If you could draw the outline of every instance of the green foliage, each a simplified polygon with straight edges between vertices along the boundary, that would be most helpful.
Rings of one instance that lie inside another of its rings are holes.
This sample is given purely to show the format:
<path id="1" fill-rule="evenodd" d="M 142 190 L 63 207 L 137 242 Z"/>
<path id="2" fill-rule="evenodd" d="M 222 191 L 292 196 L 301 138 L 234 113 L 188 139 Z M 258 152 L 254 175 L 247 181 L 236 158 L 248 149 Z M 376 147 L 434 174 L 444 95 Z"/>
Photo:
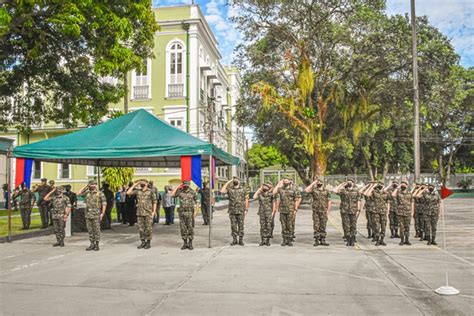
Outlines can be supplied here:
<path id="1" fill-rule="evenodd" d="M 472 184 L 472 180 L 470 179 L 466 180 L 462 180 L 457 183 L 457 186 L 463 191 L 468 191 L 469 188 Z"/>
<path id="2" fill-rule="evenodd" d="M 134 168 L 124 167 L 103 167 L 102 170 L 104 181 L 110 185 L 110 189 L 114 192 L 116 191 L 124 185 L 127 185 L 133 178 L 135 170 Z"/>
<path id="3" fill-rule="evenodd" d="M 273 146 L 266 146 L 259 144 L 255 144 L 248 150 L 246 158 L 249 166 L 250 171 L 255 172 L 266 167 L 278 164 L 281 165 L 288 165 L 288 159 L 283 155 Z"/>
<path id="4" fill-rule="evenodd" d="M 118 102 L 125 93 L 123 84 L 112 85 L 101 79 L 106 76 L 122 78 L 124 73 L 141 65 L 144 59 L 152 56 L 154 34 L 158 29 L 149 0 L 133 1 L 129 0 L 117 1 L 95 0 L 77 1 L 68 0 L 58 1 L 33 1 L 4 1 L 0 10 L 0 91 L 1 101 L 0 130 L 14 127 L 22 131 L 28 131 L 32 125 L 50 121 L 69 127 L 75 126 L 80 122 L 87 124 L 96 124 L 107 112 L 107 108 L 110 103 Z"/>

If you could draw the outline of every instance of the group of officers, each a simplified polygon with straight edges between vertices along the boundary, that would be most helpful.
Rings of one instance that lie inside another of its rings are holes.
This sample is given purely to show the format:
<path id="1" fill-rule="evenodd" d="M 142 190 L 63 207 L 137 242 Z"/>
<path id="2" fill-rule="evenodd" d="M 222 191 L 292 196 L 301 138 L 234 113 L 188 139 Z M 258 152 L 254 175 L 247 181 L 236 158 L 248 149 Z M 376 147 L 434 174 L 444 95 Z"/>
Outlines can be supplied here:
<path id="1" fill-rule="evenodd" d="M 354 180 L 345 181 L 330 191 L 321 179 L 317 179 L 303 190 L 311 196 L 314 237 L 314 246 L 330 246 L 326 241 L 326 226 L 331 205 L 331 193 L 339 194 L 343 236 L 347 246 L 355 246 L 357 230 L 357 221 L 363 207 L 366 215 L 368 236 L 377 246 L 386 244 L 384 240 L 388 218 L 392 238 L 401 238 L 400 245 L 410 245 L 409 239 L 411 217 L 415 220 L 415 238 L 426 240 L 428 245 L 436 245 L 436 230 L 438 217 L 440 213 L 440 200 L 434 185 L 417 183 L 409 190 L 407 181 L 394 181 L 385 188 L 382 182 L 369 182 L 361 188 L 357 188 Z M 295 220 L 302 198 L 299 190 L 290 178 L 284 178 L 274 186 L 269 182 L 262 184 L 252 197 L 259 202 L 258 213 L 260 225 L 260 246 L 270 246 L 275 224 L 275 215 L 279 211 L 282 239 L 281 246 L 292 246 L 295 239 Z M 64 247 L 65 225 L 74 203 L 70 186 L 56 187 L 54 183 L 46 184 L 46 178 L 42 183 L 31 191 L 25 186 L 14 195 L 20 198 L 20 209 L 25 229 L 29 227 L 29 215 L 35 202 L 34 192 L 37 191 L 39 198 L 38 205 L 44 227 L 48 222 L 48 214 L 50 214 L 57 242 L 52 246 Z M 198 192 L 191 188 L 189 180 L 184 182 L 172 190 L 171 195 L 178 200 L 181 237 L 183 241 L 182 250 L 193 249 L 195 218 L 202 205 L 205 223 L 210 221 L 210 210 L 214 202 L 207 182 Z M 137 249 L 149 249 L 151 245 L 153 223 L 159 209 L 159 194 L 149 181 L 142 179 L 130 185 L 126 192 L 127 196 L 133 196 L 136 200 L 136 219 L 141 243 Z M 249 188 L 241 184 L 239 178 L 233 178 L 222 186 L 220 192 L 228 196 L 228 211 L 231 227 L 232 245 L 244 246 L 244 223 L 249 207 Z M 108 210 L 106 194 L 98 189 L 97 181 L 92 180 L 76 194 L 84 198 L 86 226 L 89 234 L 90 245 L 86 250 L 99 250 L 101 223 Z M 198 193 L 202 196 L 199 202 Z"/>

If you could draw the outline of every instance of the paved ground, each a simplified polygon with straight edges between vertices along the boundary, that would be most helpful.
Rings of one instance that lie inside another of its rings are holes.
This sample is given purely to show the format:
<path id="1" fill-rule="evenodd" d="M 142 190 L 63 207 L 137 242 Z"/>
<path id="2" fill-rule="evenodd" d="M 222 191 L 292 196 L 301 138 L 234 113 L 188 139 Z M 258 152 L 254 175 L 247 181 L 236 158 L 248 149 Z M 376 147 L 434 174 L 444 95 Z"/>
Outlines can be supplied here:
<path id="1" fill-rule="evenodd" d="M 302 208 L 297 219 L 297 242 L 293 248 L 280 246 L 280 228 L 276 229 L 276 237 L 271 247 L 258 247 L 258 227 L 255 206 L 246 220 L 246 247 L 229 246 L 229 220 L 225 211 L 218 211 L 215 217 L 213 248 L 207 248 L 207 227 L 197 220 L 195 251 L 180 251 L 179 225 L 155 227 L 155 237 L 151 250 L 136 250 L 138 238 L 135 227 L 118 226 L 103 234 L 104 243 L 100 252 L 85 252 L 84 248 L 88 245 L 86 234 L 79 234 L 67 239 L 66 248 L 52 248 L 53 236 L 41 237 L 0 245 L 0 315 L 282 315 L 350 314 L 355 315 L 391 314 L 396 315 L 474 315 L 474 199 L 450 199 L 446 202 L 448 255 L 450 284 L 462 291 L 460 295 L 452 297 L 440 297 L 432 291 L 445 283 L 443 252 L 439 249 L 414 240 L 412 246 L 398 246 L 398 240 L 388 240 L 387 247 L 375 247 L 365 237 L 365 222 L 362 214 L 359 225 L 359 245 L 354 248 L 345 247 L 341 239 L 339 211 L 331 212 L 328 227 L 330 247 L 313 247 L 310 210 Z M 442 232 L 437 241 L 442 245 Z"/>

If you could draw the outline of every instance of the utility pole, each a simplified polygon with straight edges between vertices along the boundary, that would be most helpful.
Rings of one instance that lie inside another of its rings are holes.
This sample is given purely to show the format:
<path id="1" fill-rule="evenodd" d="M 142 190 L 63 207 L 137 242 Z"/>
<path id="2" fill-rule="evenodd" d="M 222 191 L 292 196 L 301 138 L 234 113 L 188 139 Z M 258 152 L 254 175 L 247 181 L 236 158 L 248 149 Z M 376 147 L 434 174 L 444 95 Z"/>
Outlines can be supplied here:
<path id="1" fill-rule="evenodd" d="M 213 188 L 214 190 L 212 179 L 213 181 L 213 157 L 211 153 L 209 156 L 209 206 L 208 204 L 209 210 L 209 229 L 208 244 L 208 248 L 212 248 L 212 235 L 213 205 L 212 207 L 213 201 Z M 215 97 L 208 98 L 208 109 L 207 113 L 208 115 L 207 120 L 209 136 L 209 143 L 213 146 L 213 125 L 214 115 L 215 99 Z"/>
<path id="2" fill-rule="evenodd" d="M 413 86 L 414 98 L 413 102 L 414 106 L 414 165 L 415 181 L 418 181 L 420 177 L 420 130 L 419 107 L 419 99 L 418 76 L 417 49 L 417 38 L 415 6 L 415 0 L 411 0 L 411 13 L 412 35 L 412 50 Z"/>

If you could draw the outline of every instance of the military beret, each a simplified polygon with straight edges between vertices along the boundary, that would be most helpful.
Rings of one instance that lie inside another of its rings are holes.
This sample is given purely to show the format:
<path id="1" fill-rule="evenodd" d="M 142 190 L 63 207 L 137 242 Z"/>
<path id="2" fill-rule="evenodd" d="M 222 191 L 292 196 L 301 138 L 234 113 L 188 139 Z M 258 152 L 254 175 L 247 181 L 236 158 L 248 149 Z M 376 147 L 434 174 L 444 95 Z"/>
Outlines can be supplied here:
<path id="1" fill-rule="evenodd" d="M 90 180 L 89 183 L 89 185 L 93 185 L 93 184 L 97 185 L 97 181 L 95 180 Z"/>
<path id="2" fill-rule="evenodd" d="M 54 184 L 56 182 L 54 180 L 50 180 L 49 182 L 50 184 Z"/>
<path id="3" fill-rule="evenodd" d="M 408 185 L 408 182 L 406 181 L 402 181 L 399 183 L 403 184 Z"/>
<path id="4" fill-rule="evenodd" d="M 47 180 L 47 178 L 41 178 L 41 182 L 46 182 Z"/>
<path id="5" fill-rule="evenodd" d="M 353 178 L 349 178 L 348 180 L 347 178 L 347 182 L 350 182 L 355 183 L 355 180 Z"/>

